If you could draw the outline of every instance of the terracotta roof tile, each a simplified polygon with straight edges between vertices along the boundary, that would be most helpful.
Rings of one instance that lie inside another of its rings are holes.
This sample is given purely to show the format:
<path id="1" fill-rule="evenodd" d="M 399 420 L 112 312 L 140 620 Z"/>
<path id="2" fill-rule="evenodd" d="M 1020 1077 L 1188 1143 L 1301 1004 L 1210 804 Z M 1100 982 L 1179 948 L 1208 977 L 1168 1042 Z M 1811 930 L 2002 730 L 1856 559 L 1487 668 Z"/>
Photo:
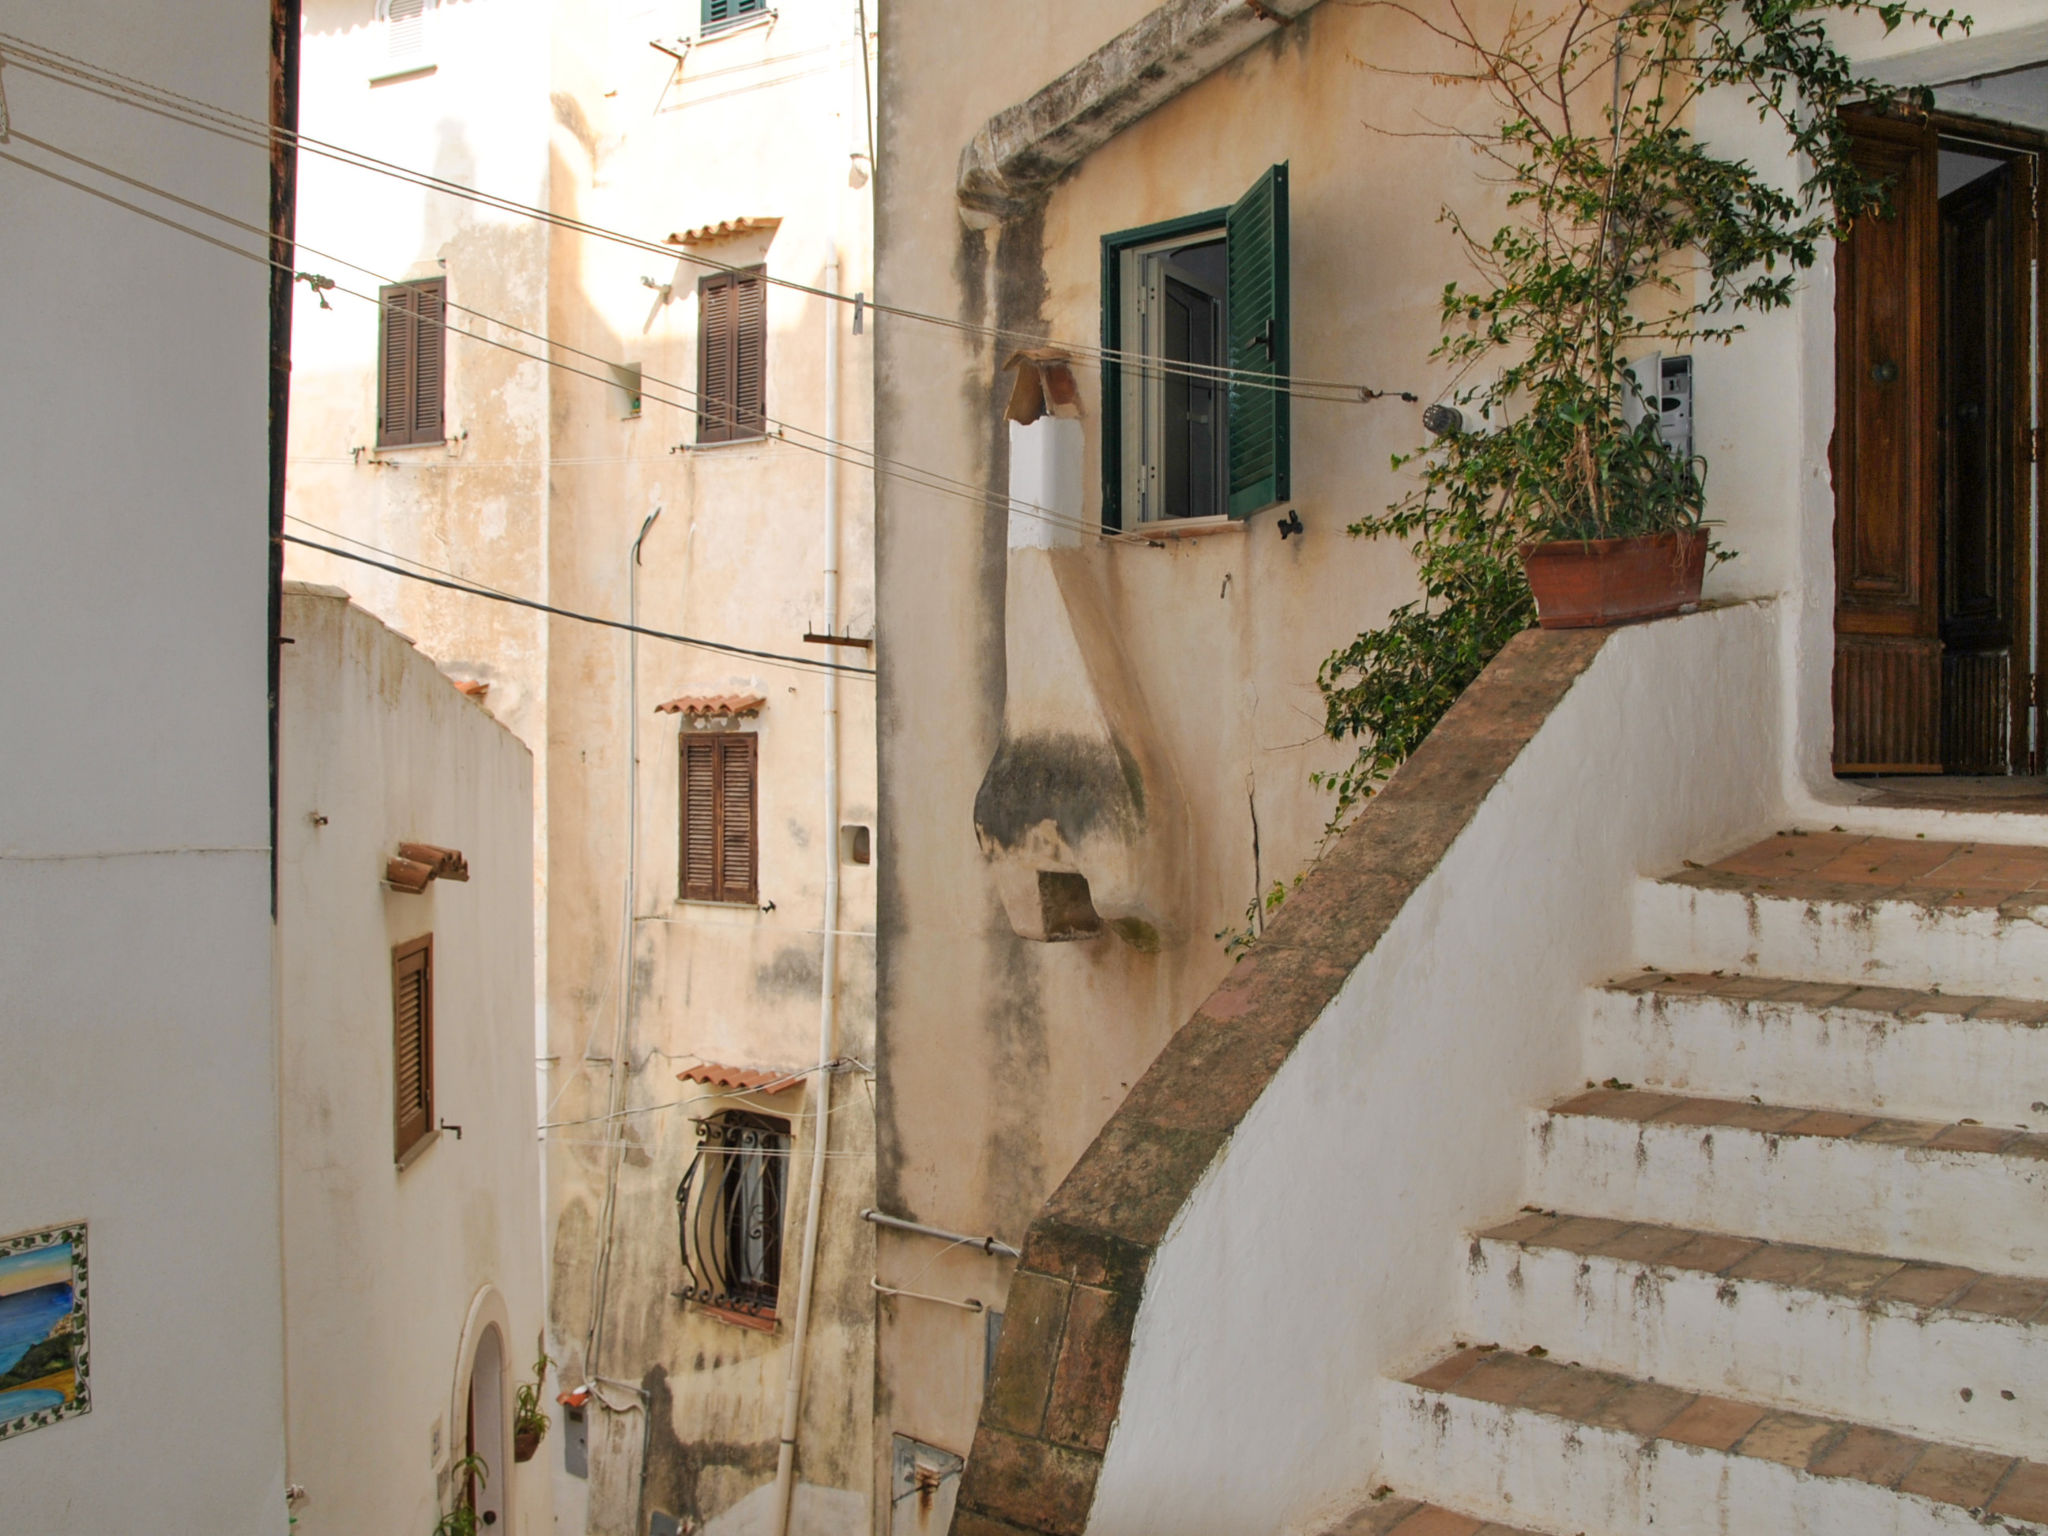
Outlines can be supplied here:
<path id="1" fill-rule="evenodd" d="M 745 1090 L 760 1089 L 770 1084 L 787 1085 L 804 1074 L 792 1069 L 764 1069 L 700 1062 L 684 1069 L 677 1074 L 679 1079 L 718 1088 Z"/>
<path id="2" fill-rule="evenodd" d="M 749 694 L 718 694 L 695 696 L 682 696 L 657 705 L 654 712 L 679 714 L 691 717 L 736 717 L 757 715 L 766 702 L 764 696 Z"/>
<path id="3" fill-rule="evenodd" d="M 688 247 L 706 245 L 758 232 L 774 232 L 782 221 L 779 217 L 746 217 L 716 222 L 669 234 L 663 243 Z"/>

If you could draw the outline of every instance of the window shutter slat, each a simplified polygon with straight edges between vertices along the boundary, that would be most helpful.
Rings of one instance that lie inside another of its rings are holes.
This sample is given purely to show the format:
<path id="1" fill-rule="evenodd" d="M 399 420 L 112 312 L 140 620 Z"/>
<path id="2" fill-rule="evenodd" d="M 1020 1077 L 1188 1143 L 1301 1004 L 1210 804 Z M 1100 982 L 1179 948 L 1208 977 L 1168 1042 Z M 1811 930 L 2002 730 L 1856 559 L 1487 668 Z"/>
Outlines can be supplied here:
<path id="1" fill-rule="evenodd" d="M 380 347 L 381 353 L 378 446 L 401 446 L 412 441 L 415 319 L 412 310 L 413 294 L 408 284 L 386 286 L 379 290 L 381 321 Z"/>
<path id="2" fill-rule="evenodd" d="M 681 895 L 684 900 L 718 900 L 717 737 L 683 737 L 681 745 L 682 782 L 681 829 Z"/>
<path id="3" fill-rule="evenodd" d="M 760 274 L 749 274 L 735 280 L 734 353 L 734 436 L 759 436 L 765 429 L 766 284 Z"/>
<path id="4" fill-rule="evenodd" d="M 733 395 L 734 309 L 733 278 L 727 273 L 706 278 L 699 287 L 699 442 L 725 442 L 736 435 Z"/>
<path id="5" fill-rule="evenodd" d="M 430 935 L 401 946 L 393 951 L 394 1158 L 403 1158 L 433 1127 L 433 1039 L 432 948 Z"/>
<path id="6" fill-rule="evenodd" d="M 414 330 L 412 441 L 416 443 L 440 442 L 444 439 L 443 406 L 445 371 L 445 279 L 434 279 L 413 286 Z"/>
<path id="7" fill-rule="evenodd" d="M 756 898 L 756 818 L 755 749 L 758 738 L 750 733 L 719 737 L 720 865 L 720 900 L 752 903 Z"/>
<path id="8" fill-rule="evenodd" d="M 1290 401 L 1284 390 L 1239 381 L 1242 373 L 1283 380 L 1290 374 L 1288 195 L 1287 165 L 1272 166 L 1232 209 L 1227 216 L 1229 363 L 1234 371 L 1229 388 L 1229 517 L 1240 518 L 1290 497 Z"/>

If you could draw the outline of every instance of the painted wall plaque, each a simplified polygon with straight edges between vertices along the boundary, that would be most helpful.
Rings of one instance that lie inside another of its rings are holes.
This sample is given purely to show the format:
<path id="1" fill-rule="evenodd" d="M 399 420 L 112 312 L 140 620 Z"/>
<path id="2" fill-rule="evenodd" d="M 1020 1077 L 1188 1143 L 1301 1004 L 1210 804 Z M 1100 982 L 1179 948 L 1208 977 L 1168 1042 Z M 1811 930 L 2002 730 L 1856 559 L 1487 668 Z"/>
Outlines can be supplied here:
<path id="1" fill-rule="evenodd" d="M 83 1222 L 0 1237 L 0 1439 L 44 1427 L 89 1410 L 87 1315 L 86 1226 Z"/>

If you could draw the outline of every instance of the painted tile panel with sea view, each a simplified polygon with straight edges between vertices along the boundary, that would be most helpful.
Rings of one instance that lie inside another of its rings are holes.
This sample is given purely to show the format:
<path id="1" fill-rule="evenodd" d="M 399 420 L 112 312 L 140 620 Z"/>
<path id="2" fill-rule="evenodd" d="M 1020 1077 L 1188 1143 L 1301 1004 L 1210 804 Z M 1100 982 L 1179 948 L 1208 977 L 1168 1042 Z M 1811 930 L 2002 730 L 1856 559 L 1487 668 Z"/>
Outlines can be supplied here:
<path id="1" fill-rule="evenodd" d="M 86 1302 L 85 1225 L 81 1223 L 0 1237 L 0 1439 L 22 1433 L 89 1410 Z"/>

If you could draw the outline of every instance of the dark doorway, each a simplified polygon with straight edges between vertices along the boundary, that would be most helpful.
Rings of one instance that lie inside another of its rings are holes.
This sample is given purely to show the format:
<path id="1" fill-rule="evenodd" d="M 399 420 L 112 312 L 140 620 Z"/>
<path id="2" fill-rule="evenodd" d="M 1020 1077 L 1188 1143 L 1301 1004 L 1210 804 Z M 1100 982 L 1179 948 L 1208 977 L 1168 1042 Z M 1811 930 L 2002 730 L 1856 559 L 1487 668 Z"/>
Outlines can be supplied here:
<path id="1" fill-rule="evenodd" d="M 1864 164 L 1891 182 L 1891 215 L 1860 220 L 1837 257 L 1837 418 L 1834 445 L 1837 574 L 1834 763 L 1839 774 L 2005 774 L 2038 772 L 2039 724 L 2034 712 L 2040 557 L 2033 480 L 2038 434 L 2033 431 L 2040 135 L 1954 119 L 1852 119 Z"/>

